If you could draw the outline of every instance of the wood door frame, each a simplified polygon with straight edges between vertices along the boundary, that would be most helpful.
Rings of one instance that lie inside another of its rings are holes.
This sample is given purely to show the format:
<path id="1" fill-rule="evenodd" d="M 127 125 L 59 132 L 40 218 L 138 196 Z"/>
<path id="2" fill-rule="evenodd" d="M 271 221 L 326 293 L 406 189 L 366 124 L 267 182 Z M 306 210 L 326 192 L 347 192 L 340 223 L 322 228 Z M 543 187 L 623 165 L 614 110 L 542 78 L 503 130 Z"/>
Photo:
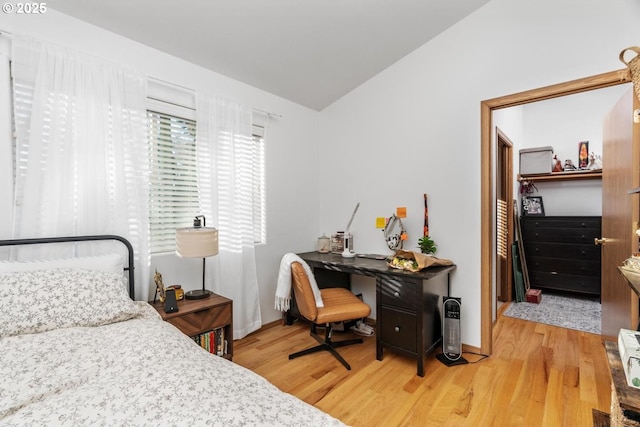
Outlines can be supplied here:
<path id="1" fill-rule="evenodd" d="M 496 153 L 496 158 L 500 151 L 504 151 L 505 160 L 503 169 L 501 174 L 496 173 L 496 187 L 500 185 L 504 185 L 506 196 L 507 247 L 506 266 L 507 274 L 506 281 L 506 285 L 504 286 L 496 281 L 496 291 L 500 287 L 505 290 L 503 297 L 509 302 L 512 298 L 512 263 L 511 244 L 514 240 L 514 227 L 513 214 L 514 210 L 513 193 L 513 143 L 505 133 L 499 128 L 495 127 Z M 497 291 L 494 300 L 497 306 Z M 497 320 L 497 316 L 492 320 Z M 504 181 L 503 184 L 499 181 Z"/>
<path id="2" fill-rule="evenodd" d="M 495 267 L 493 259 L 493 248 L 495 244 L 495 228 L 494 224 L 495 208 L 493 181 L 494 168 L 492 132 L 493 124 L 492 112 L 496 110 L 588 91 L 632 82 L 627 68 L 618 70 L 527 91 L 481 101 L 481 153 L 480 157 L 481 167 L 481 236 L 480 240 L 481 260 L 481 351 L 485 354 L 492 354 L 493 334 L 492 307 L 494 297 L 492 288 Z"/>

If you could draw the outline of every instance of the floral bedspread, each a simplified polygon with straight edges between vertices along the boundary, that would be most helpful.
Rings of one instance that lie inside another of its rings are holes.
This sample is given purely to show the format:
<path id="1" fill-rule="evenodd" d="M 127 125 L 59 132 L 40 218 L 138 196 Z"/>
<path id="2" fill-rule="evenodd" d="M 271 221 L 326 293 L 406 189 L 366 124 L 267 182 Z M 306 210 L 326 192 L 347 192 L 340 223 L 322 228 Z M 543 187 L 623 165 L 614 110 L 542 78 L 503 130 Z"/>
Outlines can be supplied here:
<path id="1" fill-rule="evenodd" d="M 258 375 L 225 359 L 209 354 L 171 325 L 163 321 L 148 304 L 140 303 L 142 314 L 134 319 L 96 327 L 69 327 L 38 333 L 0 338 L 0 426 L 42 425 L 71 426 L 113 426 L 195 426 L 202 425 L 225 426 L 340 426 L 341 422 L 293 396 L 283 392 Z"/>

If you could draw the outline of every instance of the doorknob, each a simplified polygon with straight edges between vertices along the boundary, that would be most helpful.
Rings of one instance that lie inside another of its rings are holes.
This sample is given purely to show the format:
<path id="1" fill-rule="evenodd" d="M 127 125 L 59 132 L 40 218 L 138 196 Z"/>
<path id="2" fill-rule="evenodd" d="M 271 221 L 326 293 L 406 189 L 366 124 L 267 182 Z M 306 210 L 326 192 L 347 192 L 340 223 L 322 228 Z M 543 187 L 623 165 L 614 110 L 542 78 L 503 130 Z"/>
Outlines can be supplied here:
<path id="1" fill-rule="evenodd" d="M 594 238 L 594 244 L 597 245 L 604 245 L 606 242 L 606 238 L 602 237 L 604 238 Z"/>

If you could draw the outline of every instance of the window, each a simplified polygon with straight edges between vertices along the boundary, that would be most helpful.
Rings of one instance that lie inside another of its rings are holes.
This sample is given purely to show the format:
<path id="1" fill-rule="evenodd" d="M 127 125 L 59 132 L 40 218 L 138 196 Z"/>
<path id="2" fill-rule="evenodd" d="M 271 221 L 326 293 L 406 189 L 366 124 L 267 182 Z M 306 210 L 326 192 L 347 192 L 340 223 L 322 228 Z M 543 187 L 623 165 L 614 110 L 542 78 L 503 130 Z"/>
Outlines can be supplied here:
<path id="1" fill-rule="evenodd" d="M 169 102 L 149 98 L 147 116 L 150 153 L 150 241 L 151 253 L 171 252 L 175 250 L 175 229 L 188 226 L 193 223 L 193 217 L 201 212 L 196 171 L 196 130 L 195 111 L 191 108 L 178 106 Z M 253 125 L 253 149 L 251 154 L 253 159 L 252 194 L 254 240 L 255 244 L 266 243 L 265 165 L 265 150 L 264 127 Z"/>
<path id="2" fill-rule="evenodd" d="M 148 109 L 147 114 L 148 135 L 150 147 L 150 221 L 151 253 L 169 252 L 175 250 L 175 229 L 191 225 L 195 215 L 200 213 L 196 175 L 195 148 L 196 124 L 194 120 L 154 111 Z"/>

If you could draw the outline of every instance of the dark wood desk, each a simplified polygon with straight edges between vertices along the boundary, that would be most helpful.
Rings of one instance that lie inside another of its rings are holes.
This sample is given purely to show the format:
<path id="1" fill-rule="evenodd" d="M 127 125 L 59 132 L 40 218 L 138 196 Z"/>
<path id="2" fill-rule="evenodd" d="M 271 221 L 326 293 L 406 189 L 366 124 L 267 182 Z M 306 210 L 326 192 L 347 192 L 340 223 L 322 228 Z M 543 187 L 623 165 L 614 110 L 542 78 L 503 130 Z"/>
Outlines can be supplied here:
<path id="1" fill-rule="evenodd" d="M 424 358 L 434 350 L 442 341 L 442 296 L 449 296 L 449 273 L 455 269 L 455 265 L 443 267 L 431 267 L 416 273 L 390 268 L 385 261 L 358 257 L 344 258 L 338 254 L 323 254 L 316 252 L 298 254 L 313 269 L 319 288 L 339 286 L 350 287 L 350 274 L 356 274 L 376 278 L 376 355 L 378 360 L 382 360 L 384 347 L 417 359 L 417 374 L 424 377 Z"/>

